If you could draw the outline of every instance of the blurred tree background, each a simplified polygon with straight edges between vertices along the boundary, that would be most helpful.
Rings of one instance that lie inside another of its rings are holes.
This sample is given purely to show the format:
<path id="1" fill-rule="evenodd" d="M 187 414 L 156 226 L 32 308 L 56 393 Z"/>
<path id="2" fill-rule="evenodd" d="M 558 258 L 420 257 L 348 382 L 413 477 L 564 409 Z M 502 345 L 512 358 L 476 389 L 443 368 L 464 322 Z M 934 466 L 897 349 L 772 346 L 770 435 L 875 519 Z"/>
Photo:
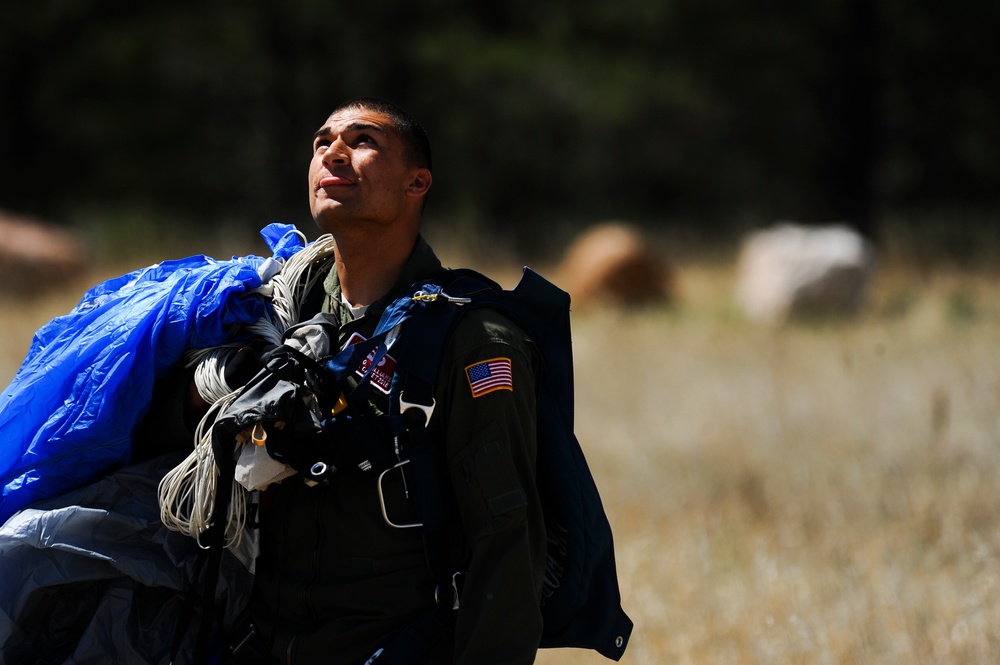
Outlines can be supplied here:
<path id="1" fill-rule="evenodd" d="M 1000 4 L 977 0 L 816 0 L 812 2 L 728 0 L 524 0 L 461 3 L 441 0 L 346 3 L 312 0 L 259 3 L 181 0 L 166 4 L 115 0 L 34 0 L 6 3 L 0 16 L 0 208 L 68 223 L 130 215 L 179 228 L 225 223 L 255 229 L 270 221 L 292 222 L 313 233 L 306 206 L 305 174 L 312 134 L 334 104 L 352 97 L 375 94 L 398 102 L 426 124 L 435 148 L 435 185 L 427 218 L 465 233 L 500 233 L 520 248 L 537 241 L 539 224 L 554 230 L 545 240 L 604 218 L 626 219 L 658 229 L 673 229 L 705 242 L 778 220 L 850 223 L 872 236 L 920 237 L 925 245 L 962 261 L 995 258 L 1000 192 L 1000 40 L 996 39 Z"/>

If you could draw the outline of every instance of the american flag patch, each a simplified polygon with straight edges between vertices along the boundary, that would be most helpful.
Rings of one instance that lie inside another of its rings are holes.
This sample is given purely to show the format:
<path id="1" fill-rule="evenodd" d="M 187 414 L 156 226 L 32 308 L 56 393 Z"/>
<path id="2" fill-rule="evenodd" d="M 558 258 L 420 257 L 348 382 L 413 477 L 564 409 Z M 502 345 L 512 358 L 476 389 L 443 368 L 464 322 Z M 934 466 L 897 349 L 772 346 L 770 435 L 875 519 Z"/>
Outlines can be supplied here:
<path id="1" fill-rule="evenodd" d="M 513 390 L 512 381 L 511 362 L 510 358 L 496 358 L 467 366 L 465 370 L 470 385 L 473 399 L 497 390 Z"/>

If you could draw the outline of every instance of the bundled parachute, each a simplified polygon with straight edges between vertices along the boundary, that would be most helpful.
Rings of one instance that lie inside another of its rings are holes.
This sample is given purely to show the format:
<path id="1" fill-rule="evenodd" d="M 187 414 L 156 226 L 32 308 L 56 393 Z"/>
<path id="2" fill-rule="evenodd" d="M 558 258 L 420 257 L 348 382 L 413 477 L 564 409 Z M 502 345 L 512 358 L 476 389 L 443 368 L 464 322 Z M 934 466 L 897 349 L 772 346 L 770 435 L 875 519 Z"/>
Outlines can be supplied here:
<path id="1" fill-rule="evenodd" d="M 37 332 L 24 362 L 0 401 L 0 524 L 31 502 L 58 495 L 87 483 L 130 461 L 132 431 L 148 410 L 154 383 L 191 348 L 206 348 L 226 343 L 239 324 L 251 325 L 269 313 L 264 299 L 248 296 L 262 285 L 262 275 L 304 247 L 300 235 L 292 225 L 270 224 L 260 232 L 275 256 L 271 259 L 249 256 L 222 262 L 202 255 L 167 261 L 107 281 L 89 290 L 73 311 L 48 323 Z"/>

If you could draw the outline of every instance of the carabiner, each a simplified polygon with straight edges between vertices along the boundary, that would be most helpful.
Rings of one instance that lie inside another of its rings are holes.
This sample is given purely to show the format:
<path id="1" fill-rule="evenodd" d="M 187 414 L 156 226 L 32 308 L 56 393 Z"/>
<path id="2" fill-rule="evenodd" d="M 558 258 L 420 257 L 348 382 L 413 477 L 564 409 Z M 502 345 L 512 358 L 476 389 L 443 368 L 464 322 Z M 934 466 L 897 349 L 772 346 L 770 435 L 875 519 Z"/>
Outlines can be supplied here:
<path id="1" fill-rule="evenodd" d="M 439 297 L 450 303 L 459 305 L 468 304 L 472 302 L 471 298 L 451 296 L 444 292 L 443 290 L 437 293 L 420 290 L 411 296 L 411 300 L 430 302 L 436 301 Z"/>

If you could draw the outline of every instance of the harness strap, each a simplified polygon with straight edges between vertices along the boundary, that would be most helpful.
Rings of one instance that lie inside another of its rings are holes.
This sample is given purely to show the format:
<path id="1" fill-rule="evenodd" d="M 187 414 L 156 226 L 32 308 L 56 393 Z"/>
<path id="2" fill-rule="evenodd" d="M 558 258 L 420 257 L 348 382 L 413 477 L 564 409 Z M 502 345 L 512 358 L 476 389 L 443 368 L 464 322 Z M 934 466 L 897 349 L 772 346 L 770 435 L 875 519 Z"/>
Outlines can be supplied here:
<path id="1" fill-rule="evenodd" d="M 406 428 L 404 451 L 409 461 L 407 468 L 414 485 L 413 500 L 414 508 L 418 521 L 422 523 L 421 532 L 428 569 L 439 586 L 451 574 L 446 564 L 448 560 L 448 523 L 444 493 L 440 490 L 446 482 L 441 473 L 442 455 L 427 429 L 434 402 L 429 385 L 412 375 L 406 378 L 405 398 L 418 400 L 414 402 L 401 401 L 401 416 Z M 428 409 L 422 408 L 428 404 L 432 405 Z"/>
<path id="2" fill-rule="evenodd" d="M 441 474 L 445 464 L 441 442 L 434 440 L 427 428 L 435 405 L 434 390 L 444 347 L 469 295 L 499 286 L 467 271 L 454 271 L 447 287 L 449 294 L 439 298 L 433 294 L 443 293 L 443 289 L 427 294 L 427 284 L 417 295 L 425 304 L 416 315 L 410 317 L 399 341 L 397 376 L 392 389 L 392 401 L 399 407 L 397 435 L 403 438 L 403 452 L 409 461 L 406 467 L 412 480 L 414 508 L 418 521 L 422 523 L 422 537 L 428 570 L 436 583 L 435 606 L 419 615 L 411 624 L 373 655 L 369 662 L 378 665 L 404 665 L 416 662 L 453 626 L 460 604 L 459 591 L 461 573 L 455 570 L 450 548 L 450 526 L 456 521 L 448 509 L 447 493 L 448 479 Z"/>

